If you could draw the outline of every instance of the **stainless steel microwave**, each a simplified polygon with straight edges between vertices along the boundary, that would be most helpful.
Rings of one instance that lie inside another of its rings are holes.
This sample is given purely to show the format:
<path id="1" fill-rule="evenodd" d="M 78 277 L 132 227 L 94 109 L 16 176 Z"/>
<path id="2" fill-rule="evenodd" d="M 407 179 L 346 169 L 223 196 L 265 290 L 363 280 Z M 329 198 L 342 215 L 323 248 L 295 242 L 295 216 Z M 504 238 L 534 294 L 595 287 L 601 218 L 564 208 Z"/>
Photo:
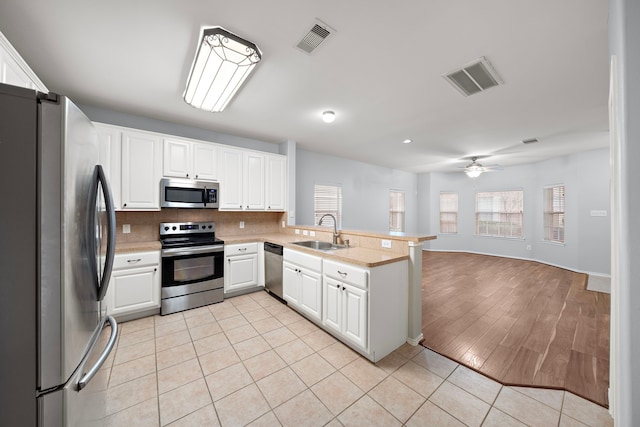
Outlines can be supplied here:
<path id="1" fill-rule="evenodd" d="M 162 179 L 160 185 L 160 191 L 161 207 L 178 208 L 200 208 L 217 209 L 219 205 L 219 184 L 216 182 L 198 181 L 182 179 Z"/>

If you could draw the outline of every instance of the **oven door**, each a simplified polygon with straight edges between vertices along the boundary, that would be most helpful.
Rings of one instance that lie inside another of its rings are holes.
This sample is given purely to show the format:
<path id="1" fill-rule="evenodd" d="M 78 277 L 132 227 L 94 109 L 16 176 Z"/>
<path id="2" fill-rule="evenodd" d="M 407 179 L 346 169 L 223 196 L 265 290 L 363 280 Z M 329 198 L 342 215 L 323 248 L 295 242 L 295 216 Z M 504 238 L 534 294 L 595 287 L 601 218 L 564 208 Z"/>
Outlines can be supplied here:
<path id="1" fill-rule="evenodd" d="M 224 287 L 224 246 L 217 245 L 215 246 L 201 246 L 185 248 L 162 249 L 162 298 L 170 298 Z"/>

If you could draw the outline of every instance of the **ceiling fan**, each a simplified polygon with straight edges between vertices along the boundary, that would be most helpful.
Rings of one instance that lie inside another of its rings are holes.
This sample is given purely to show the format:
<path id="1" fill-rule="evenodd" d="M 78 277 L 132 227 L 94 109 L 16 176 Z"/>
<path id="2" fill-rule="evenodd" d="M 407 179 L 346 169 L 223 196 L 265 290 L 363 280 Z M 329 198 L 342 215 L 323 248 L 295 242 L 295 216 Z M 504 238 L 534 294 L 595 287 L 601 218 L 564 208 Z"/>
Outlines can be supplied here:
<path id="1" fill-rule="evenodd" d="M 495 164 L 493 165 L 489 165 L 485 166 L 477 161 L 480 158 L 489 157 L 487 156 L 473 156 L 468 158 L 472 162 L 464 167 L 464 171 L 468 177 L 472 178 L 476 178 L 484 172 L 488 172 L 503 169 L 500 165 Z"/>

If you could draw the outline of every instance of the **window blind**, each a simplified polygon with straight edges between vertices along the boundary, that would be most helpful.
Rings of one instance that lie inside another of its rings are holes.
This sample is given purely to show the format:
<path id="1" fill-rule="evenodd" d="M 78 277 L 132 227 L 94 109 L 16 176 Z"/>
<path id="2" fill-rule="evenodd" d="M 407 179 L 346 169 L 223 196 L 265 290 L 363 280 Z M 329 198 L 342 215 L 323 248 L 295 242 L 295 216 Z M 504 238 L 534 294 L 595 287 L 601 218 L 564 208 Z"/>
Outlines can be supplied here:
<path id="1" fill-rule="evenodd" d="M 393 191 L 393 189 L 390 193 L 390 207 L 389 226 L 389 230 L 395 232 L 404 232 L 405 224 L 405 198 L 404 192 L 400 191 Z"/>
<path id="2" fill-rule="evenodd" d="M 314 224 L 318 224 L 321 217 L 326 214 L 331 214 L 335 216 L 337 222 L 336 226 L 338 229 L 342 228 L 342 195 L 340 186 L 324 185 L 316 184 L 314 190 Z M 332 221 L 328 219 L 323 220 L 323 226 L 334 227 Z"/>
<path id="3" fill-rule="evenodd" d="M 513 191 L 491 192 L 480 192 L 476 193 L 476 234 L 481 236 L 504 237 L 523 237 L 523 190 L 515 190 Z"/>
<path id="4" fill-rule="evenodd" d="M 440 233 L 445 234 L 453 234 L 457 233 L 458 205 L 458 194 L 451 192 L 442 192 L 440 195 Z"/>
<path id="5" fill-rule="evenodd" d="M 544 240 L 552 242 L 565 243 L 565 185 L 557 185 L 543 188 L 544 208 Z"/>

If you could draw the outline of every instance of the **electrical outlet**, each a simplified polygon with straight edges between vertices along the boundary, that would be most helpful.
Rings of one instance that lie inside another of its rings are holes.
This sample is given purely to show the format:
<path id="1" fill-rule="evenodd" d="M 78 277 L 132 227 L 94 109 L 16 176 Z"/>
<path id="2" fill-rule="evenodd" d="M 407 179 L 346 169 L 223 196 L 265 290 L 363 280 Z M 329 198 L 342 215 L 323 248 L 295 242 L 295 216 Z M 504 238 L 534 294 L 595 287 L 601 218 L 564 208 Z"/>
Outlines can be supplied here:
<path id="1" fill-rule="evenodd" d="M 303 236 L 308 236 L 308 230 L 303 230 Z"/>
<path id="2" fill-rule="evenodd" d="M 123 234 L 127 234 L 131 233 L 131 228 L 130 224 L 123 224 L 123 228 L 122 230 Z"/>
<path id="3" fill-rule="evenodd" d="M 527 251 L 531 251 L 532 249 L 532 245 L 526 245 L 526 249 Z"/>
<path id="4" fill-rule="evenodd" d="M 240 221 L 239 226 L 240 230 L 241 229 L 245 228 L 245 224 L 244 221 Z"/>
<path id="5" fill-rule="evenodd" d="M 300 233 L 300 230 L 299 229 L 295 229 L 294 233 L 297 235 L 301 234 Z"/>
<path id="6" fill-rule="evenodd" d="M 285 222 L 286 221 L 281 221 L 281 227 L 284 228 L 286 227 Z"/>
<path id="7" fill-rule="evenodd" d="M 315 231 L 310 231 L 310 236 L 313 237 L 316 235 Z"/>
<path id="8" fill-rule="evenodd" d="M 390 248 L 392 247 L 392 243 L 391 240 L 382 239 L 381 242 L 381 246 L 384 248 Z"/>

